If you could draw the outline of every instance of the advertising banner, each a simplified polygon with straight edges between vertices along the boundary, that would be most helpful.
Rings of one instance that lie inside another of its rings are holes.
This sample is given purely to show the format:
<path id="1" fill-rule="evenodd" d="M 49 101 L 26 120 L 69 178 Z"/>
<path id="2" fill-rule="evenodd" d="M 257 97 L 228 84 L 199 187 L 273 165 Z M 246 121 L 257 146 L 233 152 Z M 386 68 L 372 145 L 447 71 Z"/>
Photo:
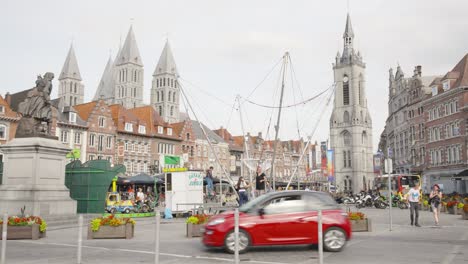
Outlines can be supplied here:
<path id="1" fill-rule="evenodd" d="M 327 167 L 327 142 L 323 141 L 325 142 L 321 142 L 320 150 L 321 156 L 321 170 L 324 177 L 328 176 Z"/>
<path id="2" fill-rule="evenodd" d="M 380 175 L 381 173 L 382 166 L 381 159 L 381 155 L 377 154 L 374 154 L 373 156 L 374 172 L 375 174 Z"/>
<path id="3" fill-rule="evenodd" d="M 332 150 L 327 150 L 326 154 L 327 158 L 327 162 L 328 180 L 329 182 L 333 182 L 335 181 L 334 164 L 334 151 Z"/>

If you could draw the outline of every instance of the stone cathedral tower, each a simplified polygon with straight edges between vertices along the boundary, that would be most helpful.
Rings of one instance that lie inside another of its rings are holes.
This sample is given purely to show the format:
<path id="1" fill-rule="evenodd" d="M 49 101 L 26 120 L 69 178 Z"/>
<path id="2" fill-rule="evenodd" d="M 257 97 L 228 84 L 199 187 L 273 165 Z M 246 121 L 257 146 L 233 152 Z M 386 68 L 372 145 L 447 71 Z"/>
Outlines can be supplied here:
<path id="1" fill-rule="evenodd" d="M 335 160 L 335 170 L 336 184 L 338 191 L 351 191 L 354 193 L 373 187 L 373 160 L 372 137 L 372 121 L 367 106 L 367 102 L 365 88 L 365 66 L 360 53 L 353 48 L 354 35 L 349 14 L 348 13 L 345 30 L 343 37 L 344 43 L 343 55 L 337 54 L 335 62 L 333 65 L 335 88 L 335 94 L 333 111 L 330 120 L 330 148 L 334 150 Z"/>
<path id="2" fill-rule="evenodd" d="M 151 91 L 151 104 L 165 121 L 169 123 L 174 123 L 179 122 L 180 109 L 180 91 L 178 81 L 178 74 L 174 58 L 168 40 L 165 45 L 154 72 Z"/>
<path id="3" fill-rule="evenodd" d="M 113 102 L 123 105 L 126 109 L 141 106 L 143 102 L 143 65 L 132 27 L 131 26 L 123 46 L 115 59 L 113 72 L 114 80 L 114 97 Z"/>
<path id="4" fill-rule="evenodd" d="M 73 45 L 71 45 L 60 75 L 58 79 L 59 85 L 58 97 L 63 98 L 64 106 L 71 106 L 83 103 L 84 99 L 84 86 L 81 81 L 82 81 L 77 61 L 73 47 Z"/>

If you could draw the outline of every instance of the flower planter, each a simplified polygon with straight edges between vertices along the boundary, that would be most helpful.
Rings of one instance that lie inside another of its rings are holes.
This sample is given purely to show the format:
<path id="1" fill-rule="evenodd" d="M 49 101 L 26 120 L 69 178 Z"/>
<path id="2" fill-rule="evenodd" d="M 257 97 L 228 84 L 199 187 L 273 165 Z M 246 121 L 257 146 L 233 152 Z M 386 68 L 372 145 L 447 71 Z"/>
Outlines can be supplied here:
<path id="1" fill-rule="evenodd" d="M 94 232 L 92 231 L 91 226 L 88 226 L 88 239 L 129 239 L 133 238 L 134 234 L 134 226 L 130 223 L 126 223 L 128 224 L 117 226 L 110 226 L 104 225 L 99 227 L 99 230 L 98 230 Z"/>
<path id="2" fill-rule="evenodd" d="M 446 206 L 442 205 L 441 208 L 440 212 L 441 211 L 442 212 L 446 212 L 447 211 Z"/>
<path id="3" fill-rule="evenodd" d="M 462 219 L 467 220 L 468 220 L 468 212 L 464 211 L 462 211 Z"/>
<path id="4" fill-rule="evenodd" d="M 463 215 L 464 211 L 464 209 L 462 208 L 457 208 L 456 211 L 457 209 L 456 214 L 461 215 Z"/>
<path id="5" fill-rule="evenodd" d="M 193 237 L 201 237 L 202 235 L 202 228 L 204 228 L 204 224 L 198 224 L 186 223 L 186 236 L 190 238 Z"/>
<path id="6" fill-rule="evenodd" d="M 451 207 L 447 207 L 447 212 L 450 214 L 455 214 L 455 212 L 456 208 L 453 206 Z"/>
<path id="7" fill-rule="evenodd" d="M 34 224 L 30 226 L 8 226 L 7 229 L 7 240 L 22 239 L 29 239 L 36 240 L 40 238 L 46 237 L 46 233 L 44 232 L 41 233 L 39 230 L 39 226 L 38 224 Z M 0 226 L 0 235 L 3 231 L 3 226 Z M 0 241 L 2 239 L 1 235 L 0 237 Z"/>
<path id="8" fill-rule="evenodd" d="M 425 211 L 429 211 L 429 205 L 422 205 L 422 210 Z"/>
<path id="9" fill-rule="evenodd" d="M 364 219 L 362 220 L 350 220 L 352 228 L 352 232 L 370 232 L 372 231 L 372 227 L 371 220 L 369 219 Z"/>

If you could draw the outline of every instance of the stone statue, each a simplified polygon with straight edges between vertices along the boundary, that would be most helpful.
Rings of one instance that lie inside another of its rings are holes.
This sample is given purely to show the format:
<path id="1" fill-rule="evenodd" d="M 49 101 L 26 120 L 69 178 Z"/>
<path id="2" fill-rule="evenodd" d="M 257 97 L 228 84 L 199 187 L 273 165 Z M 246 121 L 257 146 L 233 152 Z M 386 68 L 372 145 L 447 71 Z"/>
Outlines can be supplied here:
<path id="1" fill-rule="evenodd" d="M 54 77 L 54 73 L 48 72 L 42 77 L 39 75 L 36 81 L 36 87 L 32 88 L 27 94 L 26 98 L 18 106 L 18 111 L 22 116 L 17 129 L 15 138 L 28 137 L 47 137 L 56 138 L 50 134 L 50 125 L 52 121 L 52 107 L 50 101 L 50 96 L 52 89 L 52 81 Z"/>

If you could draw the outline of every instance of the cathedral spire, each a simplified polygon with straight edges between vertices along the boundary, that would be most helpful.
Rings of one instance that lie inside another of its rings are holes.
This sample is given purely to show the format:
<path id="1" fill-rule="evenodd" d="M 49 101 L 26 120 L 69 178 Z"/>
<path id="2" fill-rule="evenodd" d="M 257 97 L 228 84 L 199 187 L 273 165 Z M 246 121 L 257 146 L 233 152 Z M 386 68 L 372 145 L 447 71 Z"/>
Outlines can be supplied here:
<path id="1" fill-rule="evenodd" d="M 143 66 L 138 47 L 136 41 L 135 35 L 133 29 L 133 27 L 131 26 L 128 33 L 123 46 L 120 51 L 117 58 L 116 59 L 116 65 L 120 65 L 128 63 L 132 63 L 141 66 Z"/>
<path id="2" fill-rule="evenodd" d="M 351 19 L 349 14 L 348 12 L 346 22 L 345 31 L 343 35 L 344 45 L 343 56 L 349 57 L 353 55 L 354 54 L 353 45 L 354 33 L 352 28 Z"/>
<path id="3" fill-rule="evenodd" d="M 68 53 L 59 78 L 59 80 L 70 78 L 80 81 L 82 80 L 81 77 L 79 69 L 73 46 L 73 44 L 71 44 L 70 48 Z"/>
<path id="4" fill-rule="evenodd" d="M 95 101 L 101 99 L 108 99 L 113 97 L 114 88 L 113 85 L 114 84 L 113 80 L 113 76 L 114 62 L 111 56 L 110 55 L 98 87 L 94 96 L 93 101 Z"/>
<path id="5" fill-rule="evenodd" d="M 164 47 L 160 57 L 157 65 L 154 71 L 153 76 L 166 73 L 169 74 L 175 74 L 177 78 L 178 74 L 177 69 L 173 55 L 171 50 L 170 45 L 168 40 L 166 40 L 166 43 Z"/>

